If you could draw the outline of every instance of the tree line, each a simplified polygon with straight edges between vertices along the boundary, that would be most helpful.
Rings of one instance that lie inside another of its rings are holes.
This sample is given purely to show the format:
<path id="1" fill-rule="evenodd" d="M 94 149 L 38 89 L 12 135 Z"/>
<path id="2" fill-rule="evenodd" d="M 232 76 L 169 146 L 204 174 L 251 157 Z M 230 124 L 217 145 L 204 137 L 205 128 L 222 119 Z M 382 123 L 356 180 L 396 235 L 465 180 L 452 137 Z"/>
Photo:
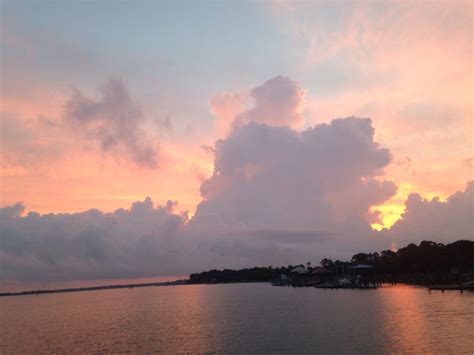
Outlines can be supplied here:
<path id="1" fill-rule="evenodd" d="M 379 253 L 357 253 L 348 261 L 333 260 L 326 258 L 320 261 L 320 266 L 329 269 L 335 274 L 348 269 L 352 266 L 360 264 L 375 266 L 380 279 L 419 283 L 426 283 L 444 280 L 451 275 L 464 275 L 473 276 L 474 270 L 474 241 L 468 240 L 460 240 L 449 244 L 438 243 L 431 241 L 422 241 L 419 245 L 411 244 L 397 250 L 385 250 Z M 240 282 L 267 282 L 283 274 L 289 274 L 296 265 L 289 265 L 280 267 L 257 267 L 238 270 L 227 269 L 221 270 L 213 270 L 191 274 L 189 278 L 189 283 L 217 283 Z M 311 264 L 307 262 L 306 267 L 311 269 Z M 431 275 L 428 279 L 425 275 Z"/>

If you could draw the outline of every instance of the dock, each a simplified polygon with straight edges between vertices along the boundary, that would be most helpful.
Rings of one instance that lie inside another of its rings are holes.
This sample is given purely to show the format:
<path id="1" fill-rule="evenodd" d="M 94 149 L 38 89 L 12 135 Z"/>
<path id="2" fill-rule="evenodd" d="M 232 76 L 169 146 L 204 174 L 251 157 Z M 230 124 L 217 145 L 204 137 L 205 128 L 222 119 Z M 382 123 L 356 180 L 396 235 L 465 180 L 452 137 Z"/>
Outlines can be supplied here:
<path id="1" fill-rule="evenodd" d="M 466 285 L 435 285 L 428 287 L 429 291 L 436 290 L 443 291 L 441 292 L 448 291 L 461 291 L 459 292 L 468 291 L 474 291 L 474 285 L 470 284 Z"/>
<path id="2" fill-rule="evenodd" d="M 328 289 L 376 289 L 379 287 L 376 285 L 314 285 L 313 287 L 317 288 Z"/>

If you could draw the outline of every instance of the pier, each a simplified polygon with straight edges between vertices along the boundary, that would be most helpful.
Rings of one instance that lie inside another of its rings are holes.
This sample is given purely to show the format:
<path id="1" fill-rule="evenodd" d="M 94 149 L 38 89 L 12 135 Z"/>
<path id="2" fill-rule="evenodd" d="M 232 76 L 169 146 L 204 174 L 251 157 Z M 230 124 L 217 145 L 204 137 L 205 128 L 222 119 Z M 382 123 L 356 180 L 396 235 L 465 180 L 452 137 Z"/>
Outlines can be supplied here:
<path id="1" fill-rule="evenodd" d="M 429 291 L 436 290 L 444 292 L 445 291 L 458 291 L 462 292 L 467 291 L 474 291 L 474 284 L 469 284 L 465 285 L 434 285 L 429 287 Z"/>

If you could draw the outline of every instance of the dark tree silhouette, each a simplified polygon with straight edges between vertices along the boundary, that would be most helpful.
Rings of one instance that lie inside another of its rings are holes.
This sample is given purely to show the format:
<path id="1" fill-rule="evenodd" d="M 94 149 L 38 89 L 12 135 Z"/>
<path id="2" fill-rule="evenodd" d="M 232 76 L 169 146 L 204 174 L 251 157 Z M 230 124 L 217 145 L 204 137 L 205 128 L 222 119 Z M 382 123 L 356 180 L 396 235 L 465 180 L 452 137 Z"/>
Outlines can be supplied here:
<path id="1" fill-rule="evenodd" d="M 407 282 L 422 283 L 437 282 L 441 280 L 446 281 L 446 275 L 457 275 L 463 273 L 472 278 L 474 271 L 474 241 L 466 240 L 460 240 L 447 245 L 430 241 L 422 241 L 419 245 L 411 244 L 397 251 L 385 250 L 379 253 L 356 253 L 349 262 L 325 258 L 321 260 L 320 266 L 329 269 L 336 275 L 349 272 L 349 268 L 357 264 L 368 264 L 376 267 L 377 273 L 381 279 L 387 279 Z M 212 270 L 190 275 L 190 283 L 260 282 L 267 282 L 282 274 L 289 274 L 294 266 L 289 266 L 276 268 L 271 266 L 237 270 Z M 311 263 L 306 263 L 306 268 L 311 268 Z M 455 277 L 449 276 L 453 281 Z M 432 276 L 427 278 L 428 273 Z"/>

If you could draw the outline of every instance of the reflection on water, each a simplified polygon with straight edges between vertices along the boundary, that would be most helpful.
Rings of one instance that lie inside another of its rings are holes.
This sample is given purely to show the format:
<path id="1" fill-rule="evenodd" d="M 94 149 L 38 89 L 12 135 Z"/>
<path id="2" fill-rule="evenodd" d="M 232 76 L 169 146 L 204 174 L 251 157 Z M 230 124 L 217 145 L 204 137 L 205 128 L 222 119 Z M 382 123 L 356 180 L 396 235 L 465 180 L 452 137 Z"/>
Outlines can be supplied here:
<path id="1" fill-rule="evenodd" d="M 412 288 L 406 287 L 391 288 L 391 292 L 381 292 L 381 300 L 384 318 L 383 326 L 385 334 L 391 338 L 390 340 L 394 347 L 400 351 L 406 353 L 417 351 L 425 353 L 429 351 L 430 339 L 425 338 L 426 330 L 425 318 L 423 306 L 424 298 L 427 296 L 420 292 L 413 292 Z M 396 319 L 392 318 L 396 315 Z"/>
<path id="2" fill-rule="evenodd" d="M 0 302 L 0 318 L 4 326 L 0 327 L 0 353 L 29 352 L 119 352 L 123 351 L 176 353 L 181 352 L 251 352 L 255 353 L 280 351 L 297 353 L 306 352 L 333 353 L 337 352 L 468 353 L 474 351 L 474 294 L 454 292 L 429 292 L 424 289 L 409 287 L 384 288 L 377 290 L 325 290 L 310 288 L 297 289 L 271 286 L 266 284 L 233 284 L 229 285 L 198 285 L 142 288 L 2 298 Z"/>
<path id="3" fill-rule="evenodd" d="M 384 332 L 391 336 L 392 347 L 406 353 L 420 352 L 427 353 L 439 352 L 446 353 L 451 353 L 456 349 L 474 352 L 474 294 L 455 292 L 443 293 L 439 291 L 434 291 L 430 294 L 425 290 L 416 289 L 416 293 L 412 287 L 396 287 L 381 293 L 381 299 L 384 312 Z"/>

